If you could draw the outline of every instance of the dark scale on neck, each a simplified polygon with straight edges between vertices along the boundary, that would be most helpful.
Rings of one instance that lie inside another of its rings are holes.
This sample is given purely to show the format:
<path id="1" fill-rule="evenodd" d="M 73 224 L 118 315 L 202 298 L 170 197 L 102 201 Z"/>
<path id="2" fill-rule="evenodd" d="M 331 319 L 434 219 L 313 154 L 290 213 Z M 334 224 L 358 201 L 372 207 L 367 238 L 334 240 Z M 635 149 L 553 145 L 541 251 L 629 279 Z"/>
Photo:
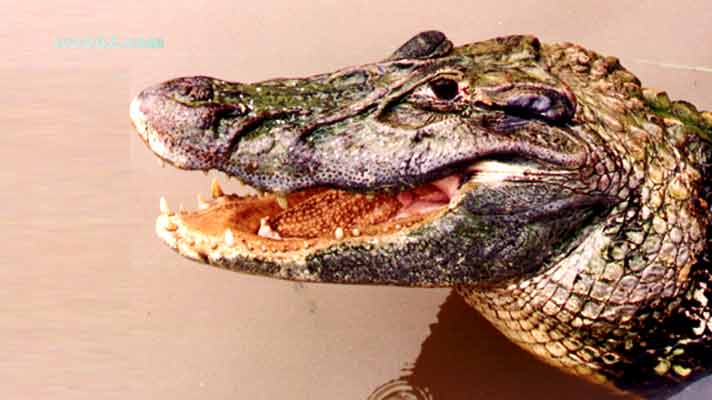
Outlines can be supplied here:
<path id="1" fill-rule="evenodd" d="M 616 352 L 621 356 L 617 363 L 605 372 L 619 388 L 637 393 L 648 398 L 666 398 L 678 392 L 691 383 L 710 374 L 712 370 L 712 225 L 708 225 L 706 231 L 706 243 L 704 251 L 698 255 L 696 263 L 691 268 L 687 286 L 681 290 L 682 295 L 673 300 L 663 299 L 639 311 L 631 321 L 632 325 L 626 332 L 626 339 L 621 342 Z M 701 163 L 700 171 L 704 177 L 700 200 L 700 209 L 710 210 L 712 203 L 712 150 L 707 146 L 708 159 Z"/>

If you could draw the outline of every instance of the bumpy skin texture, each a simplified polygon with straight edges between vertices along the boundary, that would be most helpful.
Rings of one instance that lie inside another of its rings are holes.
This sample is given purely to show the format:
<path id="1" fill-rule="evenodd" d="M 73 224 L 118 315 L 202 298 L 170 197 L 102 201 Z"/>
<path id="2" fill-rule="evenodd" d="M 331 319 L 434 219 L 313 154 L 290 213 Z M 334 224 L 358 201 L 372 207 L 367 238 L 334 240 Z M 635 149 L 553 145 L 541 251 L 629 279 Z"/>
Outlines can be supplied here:
<path id="1" fill-rule="evenodd" d="M 219 169 L 263 190 L 282 193 L 324 185 L 358 193 L 400 190 L 452 174 L 471 162 L 491 158 L 537 167 L 527 174 L 489 184 L 466 178 L 447 210 L 421 223 L 380 236 L 340 238 L 304 249 L 255 249 L 250 244 L 212 245 L 213 253 L 202 254 L 176 233 L 161 237 L 184 255 L 225 268 L 281 278 L 307 281 L 453 287 L 513 342 L 566 371 L 645 396 L 664 396 L 709 373 L 712 366 L 711 254 L 712 150 L 712 115 L 684 102 L 671 102 L 664 93 L 647 89 L 614 58 L 602 56 L 574 44 L 543 44 L 529 35 L 504 37 L 454 48 L 441 32 L 424 32 L 414 37 L 384 61 L 303 79 L 284 79 L 251 84 L 233 83 L 206 77 L 179 78 L 144 90 L 132 105 L 132 116 L 142 138 L 159 157 L 182 169 Z"/>

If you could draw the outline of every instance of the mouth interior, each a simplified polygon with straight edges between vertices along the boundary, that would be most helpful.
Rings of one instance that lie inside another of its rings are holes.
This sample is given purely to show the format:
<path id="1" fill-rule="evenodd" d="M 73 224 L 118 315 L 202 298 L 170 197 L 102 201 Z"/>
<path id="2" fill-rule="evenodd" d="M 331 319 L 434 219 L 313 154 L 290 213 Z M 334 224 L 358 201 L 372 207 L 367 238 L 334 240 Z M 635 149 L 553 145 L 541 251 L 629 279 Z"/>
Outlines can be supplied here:
<path id="1" fill-rule="evenodd" d="M 161 213 L 157 226 L 160 235 L 171 241 L 180 239 L 191 248 L 196 248 L 195 242 L 207 243 L 210 247 L 239 244 L 247 250 L 259 249 L 279 253 L 302 250 L 343 240 L 366 240 L 415 227 L 444 214 L 452 204 L 457 203 L 465 186 L 496 183 L 517 175 L 525 175 L 525 165 L 482 160 L 443 178 L 410 189 L 394 192 L 358 193 L 326 187 L 310 188 L 284 195 L 269 193 L 256 196 L 239 196 L 235 194 L 225 194 L 215 179 L 211 186 L 212 199 L 206 201 L 199 198 L 198 210 L 173 212 L 169 210 L 165 200 L 161 199 Z"/>
<path id="2" fill-rule="evenodd" d="M 409 190 L 397 192 L 357 193 L 331 188 L 312 188 L 294 192 L 286 195 L 269 194 L 241 197 L 234 194 L 224 194 L 215 180 L 212 185 L 213 200 L 199 204 L 197 211 L 180 213 L 182 220 L 189 229 L 211 235 L 221 235 L 229 228 L 233 234 L 244 236 L 254 240 L 261 239 L 284 241 L 295 240 L 339 239 L 349 236 L 364 236 L 382 234 L 411 225 L 447 207 L 459 187 L 462 178 L 458 175 L 451 175 L 434 182 L 421 185 Z"/>

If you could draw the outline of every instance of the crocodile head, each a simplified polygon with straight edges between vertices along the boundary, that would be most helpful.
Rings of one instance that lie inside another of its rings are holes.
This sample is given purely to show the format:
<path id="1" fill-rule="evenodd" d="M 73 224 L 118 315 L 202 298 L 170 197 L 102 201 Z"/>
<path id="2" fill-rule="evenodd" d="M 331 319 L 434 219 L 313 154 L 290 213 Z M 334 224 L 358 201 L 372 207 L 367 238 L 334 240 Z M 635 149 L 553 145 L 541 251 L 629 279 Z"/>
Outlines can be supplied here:
<path id="1" fill-rule="evenodd" d="M 233 83 L 206 77 L 179 78 L 144 90 L 132 104 L 132 116 L 142 138 L 159 157 L 178 168 L 223 171 L 268 194 L 255 197 L 216 194 L 216 198 L 197 211 L 162 216 L 157 227 L 161 237 L 185 256 L 234 269 L 291 279 L 330 282 L 439 286 L 497 280 L 534 271 L 557 247 L 565 246 L 597 211 L 615 201 L 617 192 L 595 189 L 601 174 L 595 172 L 603 154 L 591 150 L 591 134 L 575 125 L 576 98 L 571 90 L 539 63 L 540 44 L 531 37 L 514 37 L 454 49 L 444 35 L 430 31 L 415 37 L 385 61 L 302 79 L 281 79 L 252 84 Z"/>
<path id="2" fill-rule="evenodd" d="M 631 336 L 604 341 L 625 323 L 631 328 L 625 333 L 639 335 L 659 319 L 639 317 L 691 292 L 707 248 L 706 230 L 709 223 L 709 189 L 705 187 L 712 117 L 683 102 L 670 102 L 664 93 L 642 89 L 637 79 L 613 59 L 570 44 L 543 45 L 531 36 L 512 36 L 456 47 L 441 33 L 432 31 L 416 35 L 383 61 L 300 79 L 277 79 L 247 85 L 201 76 L 174 79 L 143 90 L 131 104 L 131 117 L 142 139 L 161 160 L 183 170 L 219 170 L 260 191 L 255 197 L 227 194 L 213 181 L 211 201 L 201 200 L 197 211 L 171 211 L 163 199 L 156 229 L 162 240 L 187 258 L 238 271 L 300 281 L 439 287 L 456 286 L 465 298 L 511 339 L 551 363 L 598 381 L 612 381 L 620 387 L 633 387 L 630 365 L 643 362 L 628 354 L 653 354 L 644 360 L 650 377 L 687 376 L 694 367 L 629 343 Z"/>

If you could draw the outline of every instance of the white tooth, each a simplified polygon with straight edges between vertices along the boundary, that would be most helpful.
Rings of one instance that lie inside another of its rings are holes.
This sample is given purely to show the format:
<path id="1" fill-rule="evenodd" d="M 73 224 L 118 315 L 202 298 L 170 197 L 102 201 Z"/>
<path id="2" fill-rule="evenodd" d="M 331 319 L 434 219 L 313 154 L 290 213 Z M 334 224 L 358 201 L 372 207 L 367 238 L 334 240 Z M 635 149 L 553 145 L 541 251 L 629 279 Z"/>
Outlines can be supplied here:
<path id="1" fill-rule="evenodd" d="M 288 203 L 287 198 L 283 195 L 276 195 L 276 201 L 279 206 L 283 209 L 286 210 L 288 207 Z"/>
<path id="2" fill-rule="evenodd" d="M 198 208 L 200 209 L 204 209 L 208 208 L 209 204 L 203 199 L 201 194 L 199 192 L 197 196 Z"/>
<path id="3" fill-rule="evenodd" d="M 208 175 L 209 172 L 207 170 L 203 170 L 202 172 L 205 176 L 209 176 Z"/>
<path id="4" fill-rule="evenodd" d="M 163 168 L 164 166 L 165 168 L 165 161 L 162 159 L 158 158 L 157 161 L 159 166 Z"/>
<path id="5" fill-rule="evenodd" d="M 181 214 L 185 212 L 184 207 L 182 203 L 180 203 L 179 206 L 179 213 L 181 213 Z"/>
<path id="6" fill-rule="evenodd" d="M 272 229 L 267 222 L 268 218 L 265 217 L 260 220 L 260 227 L 257 234 L 262 237 L 278 240 L 282 240 L 280 234 Z"/>
<path id="7" fill-rule="evenodd" d="M 173 213 L 172 212 L 168 206 L 167 202 L 165 198 L 166 197 L 161 196 L 159 203 L 159 208 L 161 213 L 164 214 L 170 215 Z"/>
<path id="8" fill-rule="evenodd" d="M 353 228 L 352 231 L 352 235 L 355 236 L 359 236 L 360 234 L 360 230 L 357 228 Z"/>
<path id="9" fill-rule="evenodd" d="M 341 227 L 337 227 L 335 230 L 334 235 L 337 240 L 339 240 L 343 238 L 344 236 L 344 232 L 342 228 Z"/>
<path id="10" fill-rule="evenodd" d="M 224 234 L 224 241 L 227 246 L 233 246 L 234 244 L 235 243 L 233 234 L 231 230 L 229 229 L 227 229 Z"/>
<path id="11" fill-rule="evenodd" d="M 223 173 L 228 181 L 235 181 L 239 183 L 242 183 L 241 179 L 239 177 L 225 173 Z"/>
<path id="12" fill-rule="evenodd" d="M 224 193 L 218 181 L 217 177 L 214 177 L 211 182 L 211 194 L 213 198 L 217 198 L 221 197 L 225 194 Z"/>

